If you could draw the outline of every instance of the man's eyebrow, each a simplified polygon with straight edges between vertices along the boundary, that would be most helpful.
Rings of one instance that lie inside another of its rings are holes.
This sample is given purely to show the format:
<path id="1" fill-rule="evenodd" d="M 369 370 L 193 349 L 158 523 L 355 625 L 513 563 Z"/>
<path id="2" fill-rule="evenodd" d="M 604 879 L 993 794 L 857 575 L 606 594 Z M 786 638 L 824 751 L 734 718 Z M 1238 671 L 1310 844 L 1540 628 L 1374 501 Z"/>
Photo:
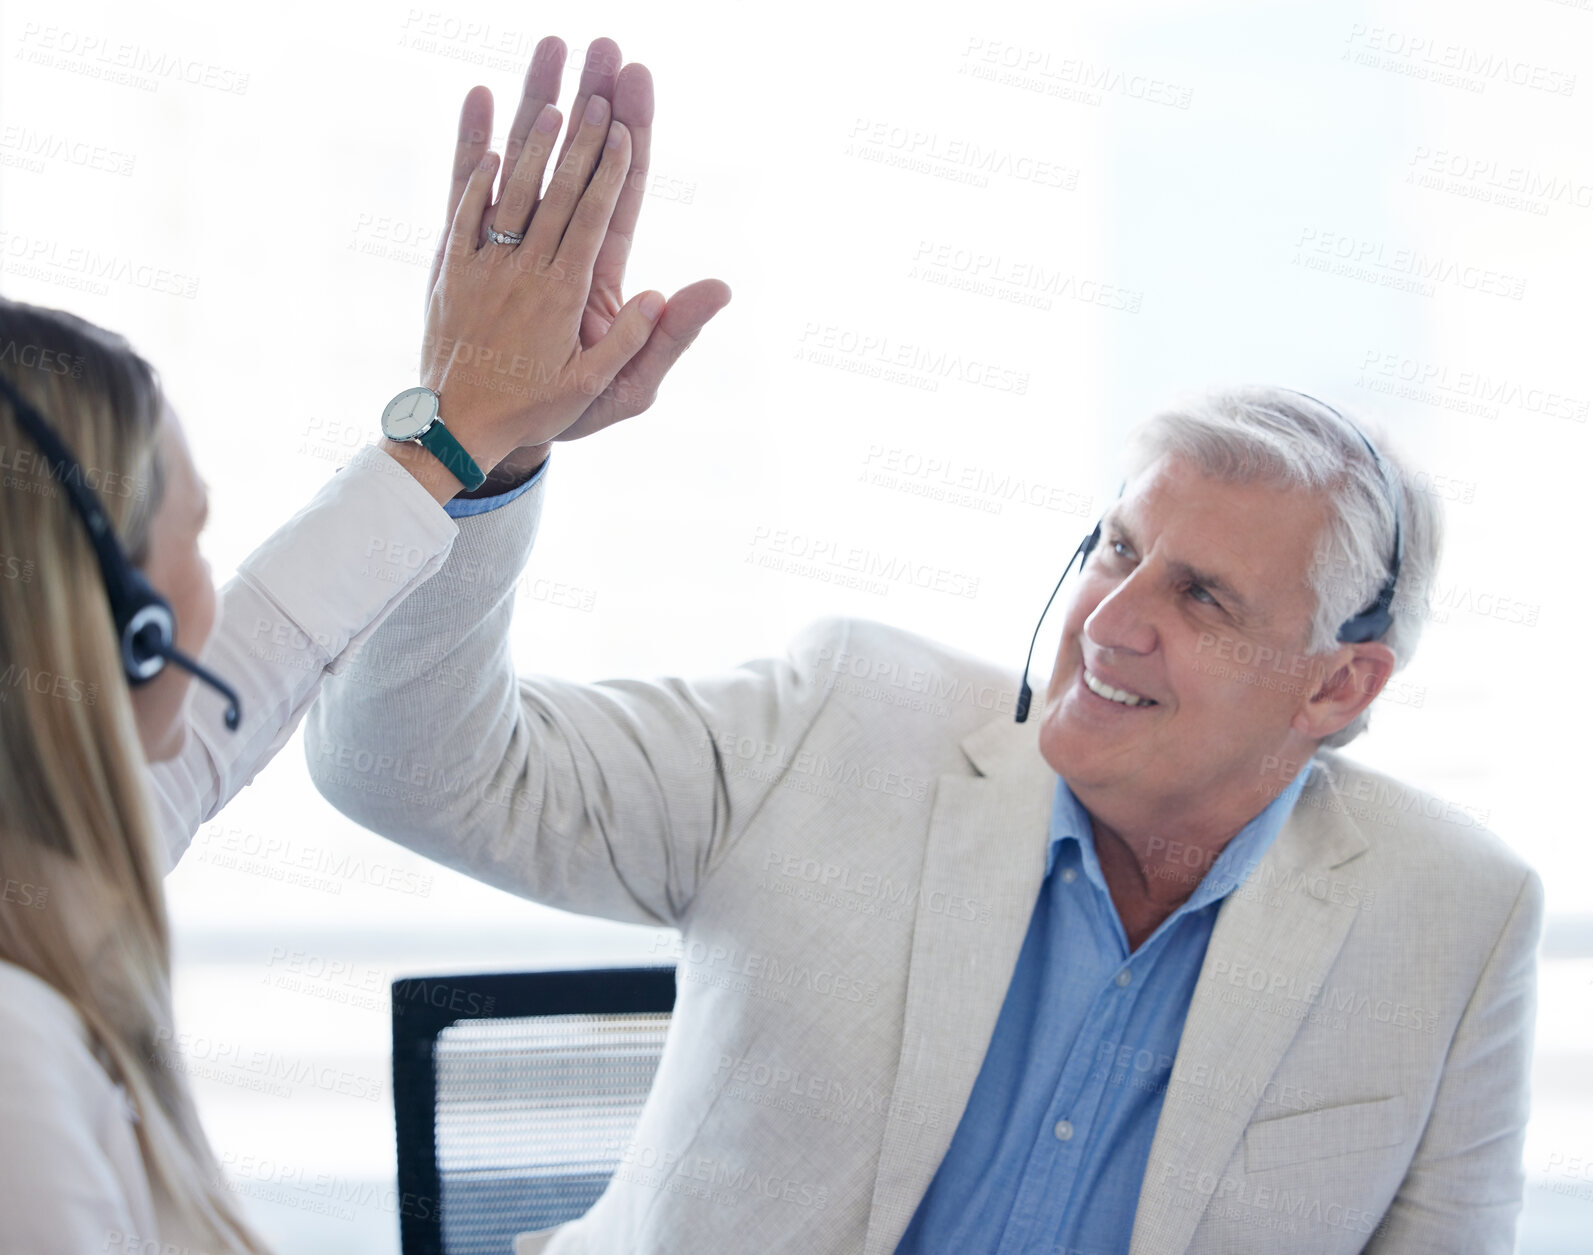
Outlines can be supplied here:
<path id="1" fill-rule="evenodd" d="M 1173 560 L 1168 564 L 1175 574 L 1185 579 L 1222 595 L 1227 601 L 1231 610 L 1244 617 L 1254 616 L 1256 612 L 1247 599 L 1230 583 L 1222 577 L 1200 569 L 1183 560 Z M 1106 516 L 1107 527 L 1114 531 L 1137 550 L 1138 546 L 1128 526 L 1114 508 Z"/>

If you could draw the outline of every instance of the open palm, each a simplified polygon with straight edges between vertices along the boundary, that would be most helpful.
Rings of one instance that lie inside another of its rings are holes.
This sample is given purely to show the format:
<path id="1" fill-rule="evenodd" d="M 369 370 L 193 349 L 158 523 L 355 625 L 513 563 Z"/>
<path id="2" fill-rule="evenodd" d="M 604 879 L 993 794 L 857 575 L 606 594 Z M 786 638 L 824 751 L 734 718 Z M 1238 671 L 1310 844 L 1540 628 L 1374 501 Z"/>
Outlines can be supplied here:
<path id="1" fill-rule="evenodd" d="M 640 62 L 623 66 L 616 42 L 601 37 L 589 47 L 559 159 L 570 145 L 589 98 L 598 94 L 611 102 L 614 117 L 630 130 L 632 151 L 630 171 L 593 266 L 592 280 L 579 332 L 582 348 L 591 348 L 607 335 L 624 303 L 623 282 L 648 178 L 654 100 L 651 74 Z M 709 279 L 690 284 L 670 297 L 647 342 L 558 440 L 577 439 L 648 409 L 663 378 L 711 317 L 729 302 L 729 288 L 721 281 Z M 557 100 L 567 54 L 562 39 L 545 37 L 535 50 L 505 147 L 499 200 L 534 123 L 544 107 Z M 471 172 L 489 147 L 494 103 L 486 88 L 472 88 L 461 111 L 449 207 L 451 221 Z M 482 240 L 499 201 L 493 202 L 482 216 Z M 428 285 L 428 301 L 441 262 L 440 254 Z"/>

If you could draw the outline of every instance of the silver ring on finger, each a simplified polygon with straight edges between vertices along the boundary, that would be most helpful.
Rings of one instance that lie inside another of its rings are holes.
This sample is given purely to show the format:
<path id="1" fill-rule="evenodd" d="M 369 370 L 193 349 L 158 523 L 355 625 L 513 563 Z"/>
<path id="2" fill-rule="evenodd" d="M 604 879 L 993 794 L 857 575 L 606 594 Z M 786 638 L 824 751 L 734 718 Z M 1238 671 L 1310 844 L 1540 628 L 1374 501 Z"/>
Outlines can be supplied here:
<path id="1" fill-rule="evenodd" d="M 489 226 L 488 233 L 491 240 L 496 243 L 502 244 L 517 245 L 525 239 L 525 232 L 505 232 Z"/>

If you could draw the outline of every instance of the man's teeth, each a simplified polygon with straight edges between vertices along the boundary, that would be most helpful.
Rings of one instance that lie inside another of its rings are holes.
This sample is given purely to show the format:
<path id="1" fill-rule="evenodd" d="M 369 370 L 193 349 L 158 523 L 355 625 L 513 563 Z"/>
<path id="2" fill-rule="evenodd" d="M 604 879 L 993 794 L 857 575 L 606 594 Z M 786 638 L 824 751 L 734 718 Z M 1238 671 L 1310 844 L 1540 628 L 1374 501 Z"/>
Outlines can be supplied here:
<path id="1" fill-rule="evenodd" d="M 1100 696 L 1129 706 L 1154 705 L 1155 701 L 1106 685 L 1085 668 L 1084 675 L 1085 681 L 1090 690 Z"/>

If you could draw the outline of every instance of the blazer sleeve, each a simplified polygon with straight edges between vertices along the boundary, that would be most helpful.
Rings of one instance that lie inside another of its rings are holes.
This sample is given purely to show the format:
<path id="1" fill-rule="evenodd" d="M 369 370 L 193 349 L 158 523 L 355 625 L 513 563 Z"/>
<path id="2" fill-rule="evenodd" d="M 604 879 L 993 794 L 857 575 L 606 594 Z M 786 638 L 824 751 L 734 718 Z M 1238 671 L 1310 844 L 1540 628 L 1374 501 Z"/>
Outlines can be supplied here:
<path id="1" fill-rule="evenodd" d="M 150 767 L 149 785 L 171 868 L 175 866 L 195 832 L 256 776 L 289 738 L 318 693 L 325 675 L 340 670 L 402 598 L 440 568 L 457 534 L 455 523 L 413 476 L 377 446 L 367 446 L 329 480 L 316 496 L 241 563 L 221 592 L 217 623 L 200 660 L 239 692 L 242 717 L 239 728 L 229 732 L 222 720 L 225 701 L 196 679 L 188 711 L 188 736 L 178 757 Z"/>
<path id="2" fill-rule="evenodd" d="M 840 648 L 850 628 L 844 619 L 820 620 L 798 635 L 785 657 L 759 659 L 706 678 L 614 679 L 586 685 L 543 674 L 516 675 L 506 636 L 520 589 L 536 590 L 536 574 L 523 572 L 534 541 L 548 476 L 519 499 L 490 513 L 458 520 L 459 537 L 442 570 L 392 612 L 348 670 L 330 680 L 306 723 L 305 748 L 313 781 L 331 803 L 355 821 L 427 857 L 513 893 L 568 910 L 630 922 L 678 926 L 707 876 L 742 833 L 799 749 L 832 690 L 821 683 L 823 651 Z"/>
<path id="3" fill-rule="evenodd" d="M 1509 1255 L 1514 1250 L 1516 1226 L 1524 1194 L 1523 1150 L 1530 1111 L 1530 1076 L 1536 1008 L 1536 955 L 1543 918 L 1543 889 L 1540 875 L 1528 868 L 1506 922 L 1457 1027 L 1426 1128 L 1402 1184 L 1364 1251 L 1372 1255 Z"/>

